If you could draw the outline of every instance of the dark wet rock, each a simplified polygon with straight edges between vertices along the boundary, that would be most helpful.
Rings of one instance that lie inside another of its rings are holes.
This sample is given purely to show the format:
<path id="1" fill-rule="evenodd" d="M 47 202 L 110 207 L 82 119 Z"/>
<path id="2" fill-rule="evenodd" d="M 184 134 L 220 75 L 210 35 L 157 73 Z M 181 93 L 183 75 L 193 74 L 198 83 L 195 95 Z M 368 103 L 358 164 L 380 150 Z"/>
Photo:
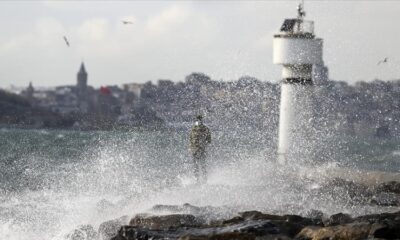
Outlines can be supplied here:
<path id="1" fill-rule="evenodd" d="M 322 227 L 314 226 L 308 226 L 302 229 L 300 233 L 295 237 L 298 239 L 311 239 L 315 240 L 324 239 L 373 239 L 400 239 L 400 212 L 395 213 L 390 213 L 374 214 L 362 216 L 353 219 L 353 222 L 339 225 Z M 344 220 L 350 222 L 350 218 L 344 214 L 336 214 L 335 217 L 340 222 Z"/>
<path id="2" fill-rule="evenodd" d="M 313 240 L 325 240 L 329 239 L 342 240 L 350 240 L 348 239 L 356 240 L 360 240 L 367 239 L 369 235 L 371 228 L 371 224 L 367 223 L 350 223 L 352 224 L 334 226 L 326 227 L 317 227 L 313 226 L 302 229 L 300 233 L 296 237 L 296 239 L 300 239 L 304 240 L 308 239 Z"/>
<path id="3" fill-rule="evenodd" d="M 256 211 L 247 211 L 249 212 L 244 212 L 240 213 L 240 216 L 245 219 L 250 220 L 269 220 L 274 223 L 277 224 L 281 225 L 284 223 L 296 224 L 300 227 L 304 225 L 305 226 L 311 224 L 315 225 L 314 224 L 316 223 L 312 220 L 314 219 L 306 218 L 296 215 L 284 215 L 282 216 L 278 215 L 266 214 Z"/>
<path id="4" fill-rule="evenodd" d="M 386 182 L 381 184 L 377 186 L 376 191 L 378 192 L 382 192 L 391 193 L 400 194 L 400 182 L 394 181 L 389 181 L 391 182 Z"/>
<path id="5" fill-rule="evenodd" d="M 303 216 L 295 215 L 283 215 L 283 216 L 287 222 L 300 223 L 306 224 L 310 224 L 312 223 L 310 219 L 302 217 Z"/>
<path id="6" fill-rule="evenodd" d="M 160 236 L 157 238 L 154 237 L 155 234 L 153 232 L 146 229 L 142 229 L 130 226 L 122 226 L 115 237 L 111 238 L 111 240 L 141 240 L 156 239 L 160 239 Z M 167 238 L 166 233 L 163 238 Z"/>
<path id="7" fill-rule="evenodd" d="M 186 239 L 233 239 L 229 237 L 235 236 L 239 239 L 255 239 L 256 236 L 263 236 L 280 234 L 279 228 L 268 220 L 249 220 L 237 224 L 216 226 L 203 225 L 195 227 L 185 227 L 165 229 L 151 229 L 132 226 L 124 226 L 118 231 L 118 235 L 111 240 L 122 240 L 145 239 Z"/>
<path id="8" fill-rule="evenodd" d="M 313 219 L 318 219 L 322 220 L 323 216 L 324 216 L 323 212 L 319 210 L 312 209 L 310 210 L 305 213 L 305 217 Z"/>
<path id="9" fill-rule="evenodd" d="M 284 216 L 268 214 L 265 214 L 258 211 L 245 211 L 247 212 L 243 212 L 239 213 L 240 216 L 245 219 L 250 220 L 257 220 L 261 219 L 272 220 L 281 220 L 283 221 L 287 219 Z"/>
<path id="10" fill-rule="evenodd" d="M 348 214 L 340 213 L 336 213 L 338 214 L 331 215 L 325 222 L 324 220 L 324 225 L 327 226 L 333 226 L 338 225 L 345 224 L 353 222 L 353 221 L 352 217 Z"/>
<path id="11" fill-rule="evenodd" d="M 68 240 L 97 240 L 97 234 L 92 225 L 80 225 L 70 233 L 66 235 L 65 239 Z"/>
<path id="12" fill-rule="evenodd" d="M 383 224 L 379 223 L 380 224 L 376 223 L 371 226 L 371 228 L 369 236 L 370 238 L 389 239 L 400 239 L 400 221 L 399 223 L 395 223 L 391 222 L 393 223 L 387 223 Z"/>
<path id="13" fill-rule="evenodd" d="M 268 214 L 257 211 L 247 211 L 239 213 L 239 215 L 228 219 L 216 219 L 212 221 L 204 221 L 201 215 L 181 214 L 158 215 L 146 214 L 139 214 L 132 218 L 129 225 L 120 227 L 117 235 L 111 238 L 111 240 L 160 239 L 181 240 L 188 239 L 197 240 L 210 239 L 219 240 L 232 239 L 245 240 L 249 239 L 256 240 L 264 240 L 311 239 L 316 240 L 321 239 L 366 239 L 371 238 L 378 239 L 400 239 L 400 212 L 392 213 L 372 214 L 353 218 L 346 214 L 341 213 L 333 215 L 323 223 L 321 217 L 323 212 L 317 212 L 309 217 L 304 217 L 297 215 L 281 215 Z M 157 205 L 152 210 L 165 212 L 175 210 L 184 211 L 185 206 L 179 206 Z M 203 210 L 194 206 L 186 205 L 188 211 L 197 211 L 201 213 Z M 110 232 L 115 230 L 118 227 L 111 222 Z"/>
<path id="14" fill-rule="evenodd" d="M 256 236 L 261 236 L 269 234 L 276 234 L 280 233 L 279 228 L 273 223 L 269 221 L 263 220 L 259 220 L 257 221 L 245 221 L 241 223 L 233 225 L 235 227 L 234 228 L 233 232 L 237 232 L 244 233 L 253 234 Z M 228 227 L 229 228 L 223 229 L 225 228 L 218 229 L 222 232 L 226 232 L 226 230 L 233 229 Z"/>
<path id="15" fill-rule="evenodd" d="M 157 215 L 141 215 L 139 214 L 130 220 L 129 224 L 130 226 L 139 227 L 150 229 L 165 229 L 183 227 L 196 226 L 202 223 L 201 221 L 194 216 L 189 214 L 176 214 L 156 216 Z"/>
<path id="16" fill-rule="evenodd" d="M 278 230 L 279 229 L 277 233 L 279 233 L 288 236 L 292 238 L 298 234 L 298 233 L 306 226 L 298 223 L 282 222 L 273 222 L 278 226 Z"/>
<path id="17" fill-rule="evenodd" d="M 292 223 L 296 223 L 301 225 L 302 226 L 313 225 L 322 226 L 323 224 L 322 219 L 307 218 L 296 215 L 284 215 L 285 218 L 287 222 Z"/>
<path id="18" fill-rule="evenodd" d="M 124 216 L 117 219 L 112 220 L 101 223 L 98 230 L 98 235 L 100 240 L 108 240 L 115 236 L 118 231 L 122 226 L 127 224 L 129 219 L 128 216 Z"/>
<path id="19" fill-rule="evenodd" d="M 264 236 L 256 237 L 255 240 L 289 240 L 293 239 L 293 238 L 283 235 L 278 234 L 276 235 L 272 235 Z"/>
<path id="20" fill-rule="evenodd" d="M 314 240 L 335 239 L 339 240 L 341 239 L 345 240 L 350 239 L 356 240 L 371 239 L 400 239 L 400 225 L 387 224 L 383 223 L 375 223 L 359 222 L 357 223 L 353 223 L 342 225 L 333 226 L 325 227 L 320 227 L 310 226 L 303 229 L 296 237 L 296 239 L 304 239 L 302 240 L 310 239 Z"/>
<path id="21" fill-rule="evenodd" d="M 240 216 L 237 216 L 230 219 L 221 221 L 223 222 L 221 223 L 223 224 L 237 224 L 243 222 L 245 219 L 244 218 Z"/>
<path id="22" fill-rule="evenodd" d="M 359 222 L 379 223 L 384 222 L 398 222 L 400 226 L 400 210 L 399 212 L 391 213 L 387 213 L 373 214 L 361 216 L 354 218 L 354 221 Z"/>
<path id="23" fill-rule="evenodd" d="M 196 236 L 190 235 L 182 237 L 181 237 L 177 240 L 233 240 L 231 239 L 240 240 L 255 240 L 256 238 L 256 236 L 252 234 L 247 233 L 235 232 L 230 232 L 228 233 L 224 233 L 212 235 Z"/>
<path id="24" fill-rule="evenodd" d="M 322 226 L 322 219 L 316 219 L 306 218 L 296 215 L 285 215 L 281 216 L 277 215 L 266 214 L 256 211 L 249 211 L 240 213 L 240 217 L 247 220 L 268 220 L 272 223 L 277 226 L 278 230 L 276 233 L 284 234 L 284 235 L 292 237 L 301 231 L 305 226 L 312 225 Z"/>

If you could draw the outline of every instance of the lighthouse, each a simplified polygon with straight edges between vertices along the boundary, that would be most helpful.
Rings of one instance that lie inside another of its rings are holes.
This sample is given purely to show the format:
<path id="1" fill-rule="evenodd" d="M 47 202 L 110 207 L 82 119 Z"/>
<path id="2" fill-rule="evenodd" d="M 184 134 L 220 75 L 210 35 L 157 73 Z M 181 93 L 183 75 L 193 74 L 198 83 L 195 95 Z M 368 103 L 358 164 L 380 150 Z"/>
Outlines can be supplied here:
<path id="1" fill-rule="evenodd" d="M 282 73 L 279 122 L 278 161 L 282 163 L 289 163 L 300 158 L 309 158 L 312 151 L 310 144 L 313 132 L 313 95 L 315 84 L 315 70 L 324 65 L 322 57 L 322 48 L 323 42 L 321 38 L 316 38 L 314 31 L 314 22 L 305 20 L 305 12 L 303 8 L 304 4 L 300 3 L 297 10 L 298 14 L 296 18 L 285 19 L 280 29 L 279 33 L 275 34 L 273 40 L 273 63 L 282 66 Z"/>

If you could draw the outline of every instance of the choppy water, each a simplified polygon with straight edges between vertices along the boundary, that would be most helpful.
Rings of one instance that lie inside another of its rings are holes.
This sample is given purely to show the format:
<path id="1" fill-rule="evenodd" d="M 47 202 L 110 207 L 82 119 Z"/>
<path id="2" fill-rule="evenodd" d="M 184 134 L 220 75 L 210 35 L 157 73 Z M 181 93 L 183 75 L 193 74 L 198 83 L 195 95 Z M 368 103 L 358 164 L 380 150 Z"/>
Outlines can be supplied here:
<path id="1" fill-rule="evenodd" d="M 64 235 L 80 224 L 91 224 L 95 227 L 106 220 L 145 211 L 157 204 L 179 204 L 188 203 L 200 206 L 210 205 L 219 209 L 215 214 L 230 216 L 241 210 L 258 210 L 279 213 L 291 213 L 302 214 L 311 209 L 321 210 L 325 213 L 346 212 L 356 215 L 388 210 L 380 207 L 360 205 L 349 205 L 347 199 L 335 200 L 322 196 L 310 196 L 304 189 L 313 188 L 343 167 L 358 172 L 380 171 L 382 175 L 400 172 L 400 148 L 398 140 L 364 139 L 331 140 L 330 149 L 324 149 L 320 151 L 332 151 L 330 161 L 320 162 L 299 161 L 300 164 L 277 166 L 274 162 L 276 141 L 261 133 L 253 133 L 216 132 L 210 149 L 209 162 L 209 179 L 205 185 L 196 185 L 192 176 L 192 163 L 188 152 L 187 132 L 90 132 L 0 129 L 0 239 L 21 240 L 63 239 Z"/>

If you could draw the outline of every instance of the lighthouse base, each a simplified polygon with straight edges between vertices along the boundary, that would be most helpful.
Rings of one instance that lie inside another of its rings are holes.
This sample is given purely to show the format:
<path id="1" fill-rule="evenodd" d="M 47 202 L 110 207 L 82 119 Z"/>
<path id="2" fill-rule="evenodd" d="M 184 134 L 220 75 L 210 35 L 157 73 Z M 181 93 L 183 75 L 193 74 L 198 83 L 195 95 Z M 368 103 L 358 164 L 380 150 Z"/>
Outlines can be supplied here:
<path id="1" fill-rule="evenodd" d="M 306 160 L 312 158 L 313 113 L 312 109 L 313 89 L 313 85 L 309 84 L 293 83 L 282 83 L 281 88 L 280 115 L 279 122 L 278 161 L 283 164 L 288 162 Z"/>

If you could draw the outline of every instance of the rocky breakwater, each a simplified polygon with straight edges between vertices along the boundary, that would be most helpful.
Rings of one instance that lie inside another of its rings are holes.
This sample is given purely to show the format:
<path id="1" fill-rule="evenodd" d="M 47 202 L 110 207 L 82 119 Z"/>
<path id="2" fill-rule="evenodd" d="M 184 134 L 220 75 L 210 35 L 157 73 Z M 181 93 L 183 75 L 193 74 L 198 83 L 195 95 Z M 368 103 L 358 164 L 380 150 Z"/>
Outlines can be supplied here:
<path id="1" fill-rule="evenodd" d="M 153 239 L 200 240 L 223 240 L 227 239 L 248 240 L 289 239 L 319 240 L 334 239 L 400 239 L 400 182 L 389 182 L 372 187 L 368 187 L 341 179 L 335 179 L 318 190 L 323 193 L 338 197 L 337 194 L 346 192 L 352 200 L 352 204 L 365 204 L 375 206 L 379 204 L 392 206 L 393 212 L 380 213 L 358 216 L 354 217 L 344 213 L 339 213 L 329 216 L 318 210 L 310 210 L 303 216 L 289 214 L 285 215 L 268 214 L 257 211 L 240 212 L 225 218 L 217 207 L 198 207 L 187 204 L 181 206 L 169 205 L 157 205 L 150 209 L 149 213 L 137 214 L 130 219 L 126 216 L 119 219 L 103 222 L 96 234 L 92 227 L 85 225 L 80 227 L 79 236 L 75 234 L 75 239 L 71 234 L 69 240 L 120 240 Z M 384 193 L 383 200 L 375 200 Z"/>
<path id="2" fill-rule="evenodd" d="M 231 219 L 215 221 L 207 223 L 191 215 L 183 214 L 176 214 L 161 216 L 136 216 L 131 220 L 129 225 L 123 226 L 119 229 L 117 235 L 111 239 L 116 240 L 157 239 L 200 240 L 220 240 L 231 239 L 246 240 L 289 239 L 310 239 L 314 240 L 321 239 L 367 239 L 371 238 L 388 239 L 400 239 L 400 212 L 368 215 L 353 218 L 348 215 L 340 213 L 331 216 L 327 219 L 303 217 L 296 215 L 275 215 L 267 214 L 256 211 L 249 211 L 240 213 Z"/>

